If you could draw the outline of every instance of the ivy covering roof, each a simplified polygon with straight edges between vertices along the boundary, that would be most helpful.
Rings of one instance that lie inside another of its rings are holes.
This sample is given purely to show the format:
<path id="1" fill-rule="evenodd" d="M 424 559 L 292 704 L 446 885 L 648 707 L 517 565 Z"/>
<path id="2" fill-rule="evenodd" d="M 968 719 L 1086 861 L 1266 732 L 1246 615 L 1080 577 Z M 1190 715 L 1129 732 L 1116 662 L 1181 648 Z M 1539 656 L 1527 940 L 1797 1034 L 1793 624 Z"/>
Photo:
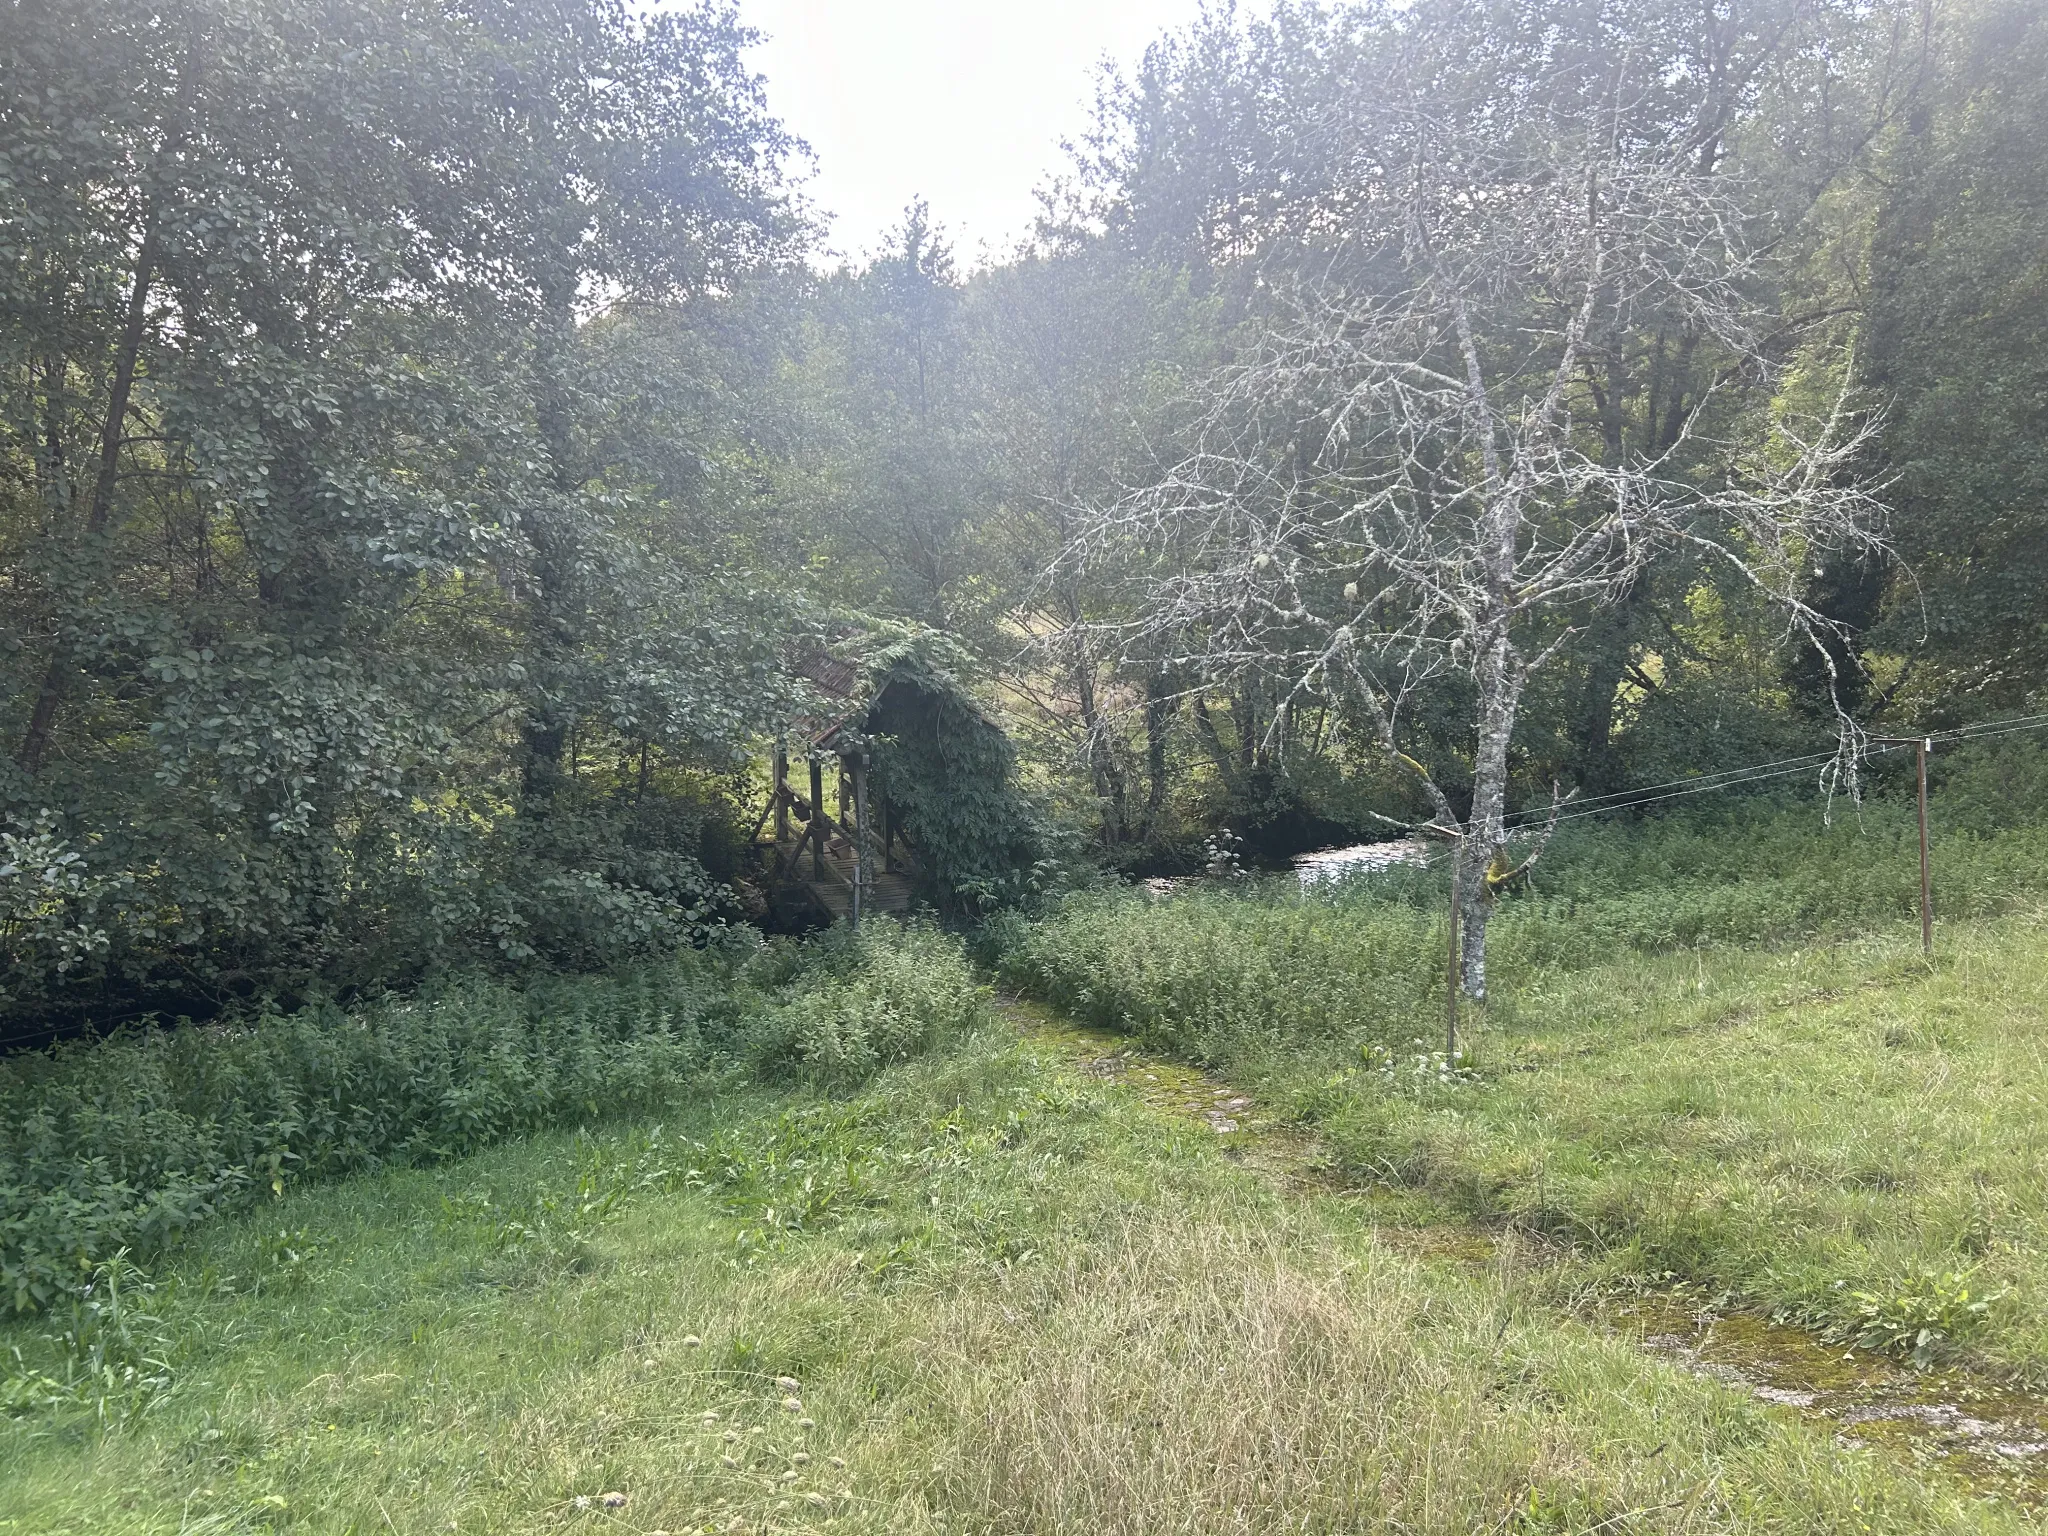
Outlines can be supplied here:
<path id="1" fill-rule="evenodd" d="M 929 897 L 951 916 L 976 916 L 1018 895 L 1047 848 L 1046 823 L 1016 784 L 1016 751 L 1003 727 L 969 688 L 973 659 L 954 639 L 923 627 L 873 625 L 799 657 L 792 668 L 823 696 L 824 708 L 791 733 L 814 751 L 869 752 L 871 793 L 887 799 L 894 822 L 912 844 Z"/>

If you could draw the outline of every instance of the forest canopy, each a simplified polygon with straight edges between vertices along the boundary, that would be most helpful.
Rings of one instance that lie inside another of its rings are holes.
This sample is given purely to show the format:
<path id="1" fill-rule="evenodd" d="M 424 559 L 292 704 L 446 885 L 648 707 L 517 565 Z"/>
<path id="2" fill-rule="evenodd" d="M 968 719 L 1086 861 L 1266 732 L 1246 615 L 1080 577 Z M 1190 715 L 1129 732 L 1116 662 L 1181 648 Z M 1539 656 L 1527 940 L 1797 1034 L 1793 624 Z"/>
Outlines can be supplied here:
<path id="1" fill-rule="evenodd" d="M 809 705 L 791 659 L 856 617 L 963 653 L 1032 827 L 1030 879 L 987 871 L 986 891 L 1031 900 L 1054 844 L 1123 873 L 1187 869 L 1224 827 L 1270 856 L 1407 823 L 1463 830 L 1474 914 L 1531 808 L 1859 739 L 2037 707 L 2048 622 L 2048 19 L 2028 0 L 1634 0 L 1570 7 L 1516 0 L 1212 8 L 1101 84 L 1097 113 L 1019 248 L 966 272 L 936 210 L 915 203 L 880 250 L 830 264 L 803 185 L 810 152 L 768 111 L 743 8 L 714 1 L 644 13 L 600 0 L 177 0 L 153 7 L 15 0 L 0 19 L 0 1031 L 408 984 L 438 969 L 594 969 L 700 942 L 760 912 L 751 844 L 771 744 Z"/>

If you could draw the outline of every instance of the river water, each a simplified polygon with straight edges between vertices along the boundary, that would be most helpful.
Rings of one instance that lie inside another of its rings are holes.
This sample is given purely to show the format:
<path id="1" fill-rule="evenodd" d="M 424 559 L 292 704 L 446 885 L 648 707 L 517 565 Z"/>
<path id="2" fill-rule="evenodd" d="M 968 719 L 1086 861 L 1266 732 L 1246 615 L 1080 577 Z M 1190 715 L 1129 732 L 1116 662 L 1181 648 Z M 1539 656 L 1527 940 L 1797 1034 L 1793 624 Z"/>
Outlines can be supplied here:
<path id="1" fill-rule="evenodd" d="M 1418 837 L 1324 848 L 1297 855 L 1285 867 L 1295 872 L 1303 891 L 1327 889 L 1401 865 L 1420 866 L 1428 864 L 1433 846 Z M 1153 877 L 1140 882 L 1141 887 L 1154 897 L 1165 897 L 1215 881 L 1257 872 L 1239 864 L 1226 869 L 1214 867 L 1199 874 Z"/>
<path id="2" fill-rule="evenodd" d="M 1304 891 L 1342 883 L 1359 876 L 1377 873 L 1398 865 L 1424 865 L 1429 861 L 1430 845 L 1419 838 L 1362 843 L 1313 851 L 1296 856 L 1291 863 Z"/>

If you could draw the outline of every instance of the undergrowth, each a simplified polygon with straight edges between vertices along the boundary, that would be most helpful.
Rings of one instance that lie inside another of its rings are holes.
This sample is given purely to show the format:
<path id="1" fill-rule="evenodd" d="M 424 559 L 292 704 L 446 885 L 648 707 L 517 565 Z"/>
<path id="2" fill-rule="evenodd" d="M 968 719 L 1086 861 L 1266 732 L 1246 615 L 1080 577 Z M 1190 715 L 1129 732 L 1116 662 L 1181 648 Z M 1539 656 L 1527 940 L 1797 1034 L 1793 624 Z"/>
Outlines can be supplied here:
<path id="1" fill-rule="evenodd" d="M 277 1198 L 295 1183 L 377 1168 L 441 1162 L 550 1125 L 595 1123 L 658 1112 L 748 1069 L 761 1076 L 846 1084 L 971 1027 L 981 996 L 956 942 L 928 930 L 876 925 L 856 939 L 698 954 L 618 977 L 559 979 L 524 988 L 472 977 L 429 994 L 347 1011 L 329 1002 L 230 1024 L 143 1029 L 0 1060 L 0 1309 L 35 1311 L 75 1296 L 117 1253 L 143 1264 L 219 1212 Z"/>

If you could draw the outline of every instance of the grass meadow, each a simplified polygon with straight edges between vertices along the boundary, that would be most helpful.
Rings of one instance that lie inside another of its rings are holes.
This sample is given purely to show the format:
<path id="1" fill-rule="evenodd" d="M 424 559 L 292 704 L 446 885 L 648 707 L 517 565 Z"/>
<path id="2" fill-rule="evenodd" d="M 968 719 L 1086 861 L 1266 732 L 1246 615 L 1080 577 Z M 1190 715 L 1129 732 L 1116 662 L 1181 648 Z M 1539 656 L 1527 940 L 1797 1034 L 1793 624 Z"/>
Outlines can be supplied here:
<path id="1" fill-rule="evenodd" d="M 1641 826 L 1564 833 L 1530 893 L 1504 902 L 1492 928 L 1495 988 L 1486 1008 L 1465 1007 L 1463 1061 L 1444 1061 L 1442 874 L 1416 872 L 1316 895 L 1268 879 L 1156 901 L 1117 892 L 1077 896 L 1048 921 L 1010 931 L 1003 965 L 1012 984 L 1082 1019 L 1220 1068 L 1313 1125 L 1348 1178 L 1381 1192 L 1402 1219 L 1476 1222 L 1541 1234 L 1580 1260 L 1574 1273 L 1610 1284 L 1676 1284 L 1928 1363 L 1962 1359 L 2027 1383 L 2048 1382 L 2048 1123 L 2048 832 L 2037 821 L 1948 828 L 1936 845 L 1938 945 L 1923 958 L 1915 917 L 1918 875 L 1910 808 L 1881 802 L 1825 826 L 1813 807 L 1760 805 Z"/>
<path id="2" fill-rule="evenodd" d="M 41 1211 L 29 1174 L 110 1214 L 82 1257 L 30 1225 L 11 1240 L 91 1281 L 0 1326 L 0 1532 L 1350 1532 L 1470 1533 L 1997 1532 L 2036 1529 L 2034 1510 L 1688 1370 L 1602 1323 L 1601 1300 L 1651 1295 L 1770 1315 L 1918 1366 L 1963 1365 L 2037 1393 L 2048 1378 L 2048 1131 L 2048 833 L 1991 815 L 1965 826 L 1965 774 L 1938 845 L 1939 946 L 1918 953 L 1909 816 L 1884 802 L 1825 827 L 1810 806 L 1755 804 L 1635 826 L 1575 828 L 1495 922 L 1495 998 L 1466 1016 L 1468 1055 L 1441 1055 L 1441 873 L 1411 872 L 1325 894 L 1254 880 L 1172 896 L 1096 890 L 984 935 L 978 974 L 960 943 L 924 929 L 811 952 L 781 949 L 515 1000 L 488 989 L 431 1004 L 461 1016 L 373 1022 L 340 1059 L 310 1055 L 295 1026 L 119 1047 L 101 1079 L 84 1053 L 16 1068 L 7 1091 L 43 1128 L 11 1143 L 14 1210 Z M 1079 1059 L 1063 1018 L 1212 1071 L 1282 1126 L 1265 1151 Z M 125 1242 L 134 1191 L 225 1179 L 246 1146 L 281 1148 L 306 1172 L 236 1191 L 144 1250 Z M 389 1124 L 306 1107 L 361 1102 L 399 1065 L 432 1088 Z M 273 1113 L 221 1129 L 221 1083 L 263 1081 Z M 176 1146 L 113 1168 L 82 1154 L 99 1124 L 129 1126 L 124 1147 Z M 131 1127 L 121 1108 L 171 1047 L 183 1052 Z M 1055 1027 L 990 1004 L 989 972 Z M 1986 770 L 1979 806 L 2017 803 Z"/>
<path id="3" fill-rule="evenodd" d="M 199 1234 L 134 1304 L 170 1379 L 137 1413 L 105 1419 L 89 1403 L 17 1417 L 0 1432 L 0 1529 L 15 1531 L 1345 1531 L 2009 1531 L 2025 1517 L 1859 1451 L 1559 1314 L 1511 1248 L 1485 1267 L 1404 1256 L 1344 1197 L 1287 1195 L 1228 1156 L 1215 1137 L 990 1022 L 948 1051 L 893 1069 L 855 1095 L 738 1090 L 661 1125 L 539 1134 L 433 1169 L 393 1170 L 306 1189 Z"/>

